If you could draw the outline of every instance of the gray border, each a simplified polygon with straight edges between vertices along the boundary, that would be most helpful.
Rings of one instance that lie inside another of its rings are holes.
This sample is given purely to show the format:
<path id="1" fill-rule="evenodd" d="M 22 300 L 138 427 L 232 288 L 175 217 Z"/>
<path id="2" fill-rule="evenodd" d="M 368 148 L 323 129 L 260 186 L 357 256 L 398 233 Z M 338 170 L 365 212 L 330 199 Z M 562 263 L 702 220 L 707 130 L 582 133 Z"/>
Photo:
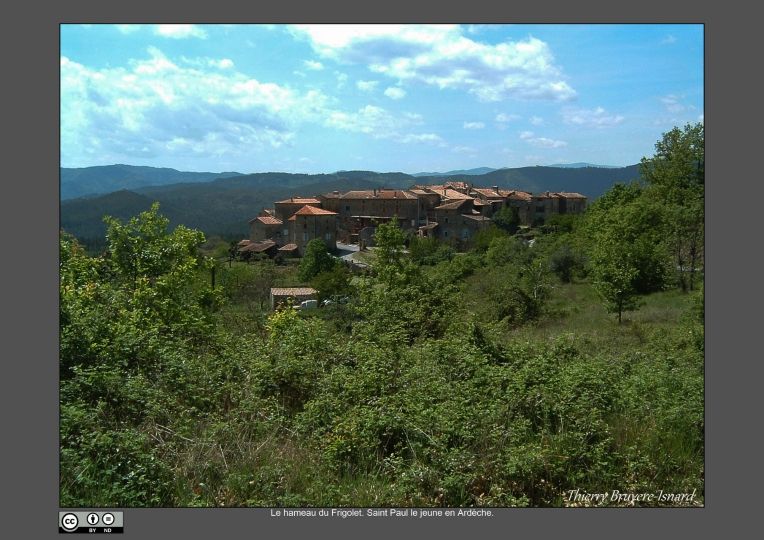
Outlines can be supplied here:
<path id="1" fill-rule="evenodd" d="M 750 529 L 753 520 L 760 448 L 749 435 L 760 426 L 755 401 L 761 366 L 755 342 L 757 314 L 751 285 L 758 283 L 761 265 L 741 258 L 761 244 L 744 235 L 756 229 L 754 205 L 762 188 L 752 166 L 760 137 L 750 109 L 759 110 L 761 78 L 751 51 L 757 42 L 759 17 L 734 2 L 719 3 L 717 12 L 695 1 L 672 2 L 645 0 L 634 6 L 602 1 L 503 4 L 493 1 L 430 5 L 397 1 L 364 5 L 356 1 L 335 2 L 252 4 L 194 1 L 110 3 L 72 0 L 44 6 L 16 3 L 13 14 L 6 14 L 3 36 L 6 76 L 3 92 L 10 121 L 5 122 L 8 145 L 3 220 L 7 236 L 3 270 L 5 321 L 5 365 L 12 369 L 2 377 L 5 423 L 3 513 L 9 536 L 42 538 L 58 534 L 55 521 L 58 510 L 58 397 L 57 242 L 58 215 L 58 23 L 67 22 L 281 22 L 292 21 L 333 22 L 696 22 L 706 23 L 706 123 L 712 127 L 708 139 L 707 256 L 707 461 L 706 508 L 695 510 L 496 510 L 498 518 L 479 520 L 278 520 L 267 517 L 269 510 L 191 509 L 125 510 L 126 536 L 203 538 L 241 534 L 261 537 L 332 534 L 340 536 L 399 533 L 458 536 L 486 533 L 531 533 L 535 536 L 582 536 L 632 538 L 723 534 Z"/>

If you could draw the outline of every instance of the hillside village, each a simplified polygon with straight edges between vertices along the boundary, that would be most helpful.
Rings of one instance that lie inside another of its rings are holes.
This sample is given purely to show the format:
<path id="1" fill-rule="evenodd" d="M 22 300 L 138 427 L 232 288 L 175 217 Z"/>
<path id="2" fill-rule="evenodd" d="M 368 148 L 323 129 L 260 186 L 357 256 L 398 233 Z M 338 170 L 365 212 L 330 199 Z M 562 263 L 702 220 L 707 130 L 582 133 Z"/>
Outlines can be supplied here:
<path id="1" fill-rule="evenodd" d="M 295 197 L 275 202 L 273 209 L 263 209 L 260 214 L 249 221 L 250 237 L 238 243 L 240 253 L 255 253 L 301 257 L 309 241 L 322 238 L 330 250 L 336 250 L 337 243 L 356 244 L 362 249 L 372 245 L 376 226 L 396 218 L 402 229 L 417 236 L 434 238 L 464 248 L 476 232 L 490 225 L 495 214 L 505 207 L 513 209 L 519 224 L 526 227 L 542 223 L 554 214 L 579 214 L 585 210 L 588 198 L 579 193 L 546 191 L 535 195 L 527 191 L 501 189 L 497 186 L 486 188 L 477 188 L 464 181 L 452 181 L 439 185 L 416 185 L 407 190 L 383 188 L 367 190 L 335 191 L 314 197 Z"/>

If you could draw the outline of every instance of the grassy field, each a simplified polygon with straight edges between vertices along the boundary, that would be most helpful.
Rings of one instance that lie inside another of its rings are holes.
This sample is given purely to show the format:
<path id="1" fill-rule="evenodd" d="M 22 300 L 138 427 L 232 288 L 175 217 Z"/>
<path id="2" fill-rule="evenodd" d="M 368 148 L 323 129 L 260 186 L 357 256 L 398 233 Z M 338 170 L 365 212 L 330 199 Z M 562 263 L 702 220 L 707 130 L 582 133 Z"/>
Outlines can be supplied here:
<path id="1" fill-rule="evenodd" d="M 592 350 L 617 353 L 632 349 L 640 349 L 649 343 L 649 334 L 662 330 L 666 331 L 673 328 L 686 317 L 696 299 L 695 295 L 675 290 L 654 293 L 643 297 L 641 306 L 637 311 L 625 313 L 621 325 L 614 314 L 607 313 L 593 287 L 585 282 L 556 285 L 553 289 L 546 313 L 541 319 L 510 330 L 504 336 L 506 340 L 539 341 L 551 341 L 564 334 L 570 334 L 576 339 L 590 344 Z"/>

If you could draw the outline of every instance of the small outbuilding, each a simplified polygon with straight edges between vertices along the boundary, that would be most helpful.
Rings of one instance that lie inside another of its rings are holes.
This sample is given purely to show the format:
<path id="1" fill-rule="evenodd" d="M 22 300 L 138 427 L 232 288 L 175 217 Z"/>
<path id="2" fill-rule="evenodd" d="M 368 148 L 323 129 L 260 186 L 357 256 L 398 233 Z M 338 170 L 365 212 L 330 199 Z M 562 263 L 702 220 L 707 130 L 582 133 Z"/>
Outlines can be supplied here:
<path id="1" fill-rule="evenodd" d="M 278 288 L 271 288 L 270 292 L 271 304 L 271 309 L 275 309 L 279 304 L 286 303 L 289 305 L 299 304 L 308 300 L 317 300 L 318 291 L 309 287 L 280 287 Z"/>

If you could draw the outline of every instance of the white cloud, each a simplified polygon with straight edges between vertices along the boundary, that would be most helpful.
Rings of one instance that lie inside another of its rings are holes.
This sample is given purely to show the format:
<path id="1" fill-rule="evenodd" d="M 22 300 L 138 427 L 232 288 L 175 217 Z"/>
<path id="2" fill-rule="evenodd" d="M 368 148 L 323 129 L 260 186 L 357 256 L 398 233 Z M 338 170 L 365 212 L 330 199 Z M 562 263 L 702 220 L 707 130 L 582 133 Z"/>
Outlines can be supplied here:
<path id="1" fill-rule="evenodd" d="M 406 143 L 434 143 L 442 147 L 446 146 L 443 140 L 439 135 L 432 133 L 425 133 L 421 134 L 407 134 L 400 136 L 393 137 L 397 142 Z"/>
<path id="2" fill-rule="evenodd" d="M 142 25 L 136 24 L 118 24 L 114 27 L 121 33 L 127 35 L 139 31 L 142 27 Z"/>
<path id="3" fill-rule="evenodd" d="M 551 139 L 544 137 L 536 137 L 532 131 L 524 131 L 520 133 L 520 139 L 536 147 L 545 148 L 559 148 L 567 146 L 568 143 L 564 141 Z"/>
<path id="4" fill-rule="evenodd" d="M 466 146 L 456 146 L 452 148 L 452 152 L 456 153 L 467 154 L 472 154 L 476 153 L 476 149 L 472 147 Z"/>
<path id="5" fill-rule="evenodd" d="M 155 27 L 154 34 L 164 37 L 176 39 L 181 39 L 193 37 L 204 39 L 206 39 L 207 35 L 206 31 L 196 25 L 190 24 L 160 24 Z"/>
<path id="6" fill-rule="evenodd" d="M 530 123 L 535 126 L 540 126 L 544 124 L 544 119 L 540 117 L 536 116 L 532 116 L 529 120 Z"/>
<path id="7" fill-rule="evenodd" d="M 682 103 L 684 96 L 670 94 L 660 98 L 660 100 L 663 104 L 668 112 L 673 113 L 680 113 L 685 111 L 689 109 L 694 109 L 694 107 Z"/>
<path id="8" fill-rule="evenodd" d="M 306 60 L 302 62 L 306 68 L 310 70 L 319 71 L 324 69 L 324 67 L 322 63 L 317 61 L 310 60 Z"/>
<path id="9" fill-rule="evenodd" d="M 224 157 L 229 160 L 256 152 L 292 144 L 302 125 L 309 123 L 403 143 L 445 144 L 438 134 L 413 132 L 424 120 L 416 113 L 392 113 L 382 108 L 369 105 L 357 111 L 345 111 L 332 108 L 332 99 L 318 90 L 305 91 L 255 79 L 239 71 L 223 59 L 195 58 L 170 59 L 157 48 L 151 47 L 145 57 L 129 61 L 126 66 L 93 68 L 61 57 L 61 144 L 62 162 L 74 166 L 133 161 L 161 156 L 180 162 L 189 157 Z"/>
<path id="10" fill-rule="evenodd" d="M 378 84 L 378 81 L 374 81 L 372 80 L 368 81 L 364 80 L 360 80 L 356 82 L 356 86 L 359 90 L 367 92 L 375 89 Z"/>
<path id="11" fill-rule="evenodd" d="M 439 135 L 431 133 L 407 133 L 408 128 L 418 119 L 410 116 L 396 117 L 383 108 L 371 105 L 367 105 L 355 112 L 331 111 L 325 121 L 325 125 L 338 129 L 351 132 L 367 134 L 377 139 L 387 139 L 402 143 L 434 143 L 441 146 L 445 144 Z"/>
<path id="12" fill-rule="evenodd" d="M 486 125 L 482 122 L 464 122 L 463 125 L 464 129 L 476 130 L 483 129 Z"/>
<path id="13" fill-rule="evenodd" d="M 418 113 L 405 112 L 404 111 L 403 116 L 415 124 L 421 124 L 423 121 L 423 117 L 422 115 Z"/>
<path id="14" fill-rule="evenodd" d="M 507 123 L 521 119 L 521 116 L 514 114 L 499 113 L 495 118 L 495 121 L 501 123 Z"/>
<path id="15" fill-rule="evenodd" d="M 337 88 L 340 89 L 344 87 L 348 79 L 348 74 L 336 71 L 335 70 L 335 75 L 337 79 Z"/>
<path id="16" fill-rule="evenodd" d="M 150 48 L 148 58 L 131 61 L 127 67 L 110 67 L 95 69 L 61 57 L 61 152 L 65 162 L 111 162 L 169 154 L 178 158 L 190 155 L 198 156 L 245 155 L 254 150 L 282 146 L 292 142 L 297 124 L 308 121 L 319 122 L 325 117 L 327 97 L 317 91 L 298 92 L 292 89 L 253 79 L 228 66 L 227 62 L 218 61 L 219 70 L 200 58 L 198 67 L 174 63 L 156 48 Z"/>
<path id="17" fill-rule="evenodd" d="M 697 119 L 698 121 L 699 122 L 704 123 L 704 114 L 700 114 Z"/>
<path id="18" fill-rule="evenodd" d="M 181 61 L 187 65 L 202 68 L 208 67 L 222 69 L 230 69 L 234 67 L 233 61 L 227 58 L 217 59 L 203 57 L 205 58 L 188 58 L 182 55 Z"/>
<path id="19" fill-rule="evenodd" d="M 392 99 L 397 100 L 401 99 L 406 96 L 406 91 L 399 87 L 389 87 L 384 91 L 384 95 Z"/>
<path id="20" fill-rule="evenodd" d="M 671 35 L 667 35 L 662 39 L 661 44 L 667 45 L 668 44 L 673 44 L 677 42 L 677 38 L 675 36 Z"/>
<path id="21" fill-rule="evenodd" d="M 561 113 L 563 117 L 564 122 L 568 124 L 587 127 L 602 128 L 615 126 L 623 122 L 624 118 L 622 115 L 607 114 L 604 108 L 599 107 L 590 110 L 584 109 L 577 109 L 569 108 L 563 109 Z"/>
<path id="22" fill-rule="evenodd" d="M 295 36 L 307 39 L 320 56 L 341 62 L 365 64 L 373 72 L 382 74 L 401 81 L 413 81 L 444 88 L 465 90 L 483 101 L 498 101 L 511 97 L 525 99 L 568 100 L 575 97 L 575 91 L 565 80 L 561 70 L 555 63 L 551 50 L 545 42 L 532 37 L 522 40 L 491 44 L 480 42 L 464 36 L 462 27 L 455 25 L 294 25 L 289 28 Z"/>

